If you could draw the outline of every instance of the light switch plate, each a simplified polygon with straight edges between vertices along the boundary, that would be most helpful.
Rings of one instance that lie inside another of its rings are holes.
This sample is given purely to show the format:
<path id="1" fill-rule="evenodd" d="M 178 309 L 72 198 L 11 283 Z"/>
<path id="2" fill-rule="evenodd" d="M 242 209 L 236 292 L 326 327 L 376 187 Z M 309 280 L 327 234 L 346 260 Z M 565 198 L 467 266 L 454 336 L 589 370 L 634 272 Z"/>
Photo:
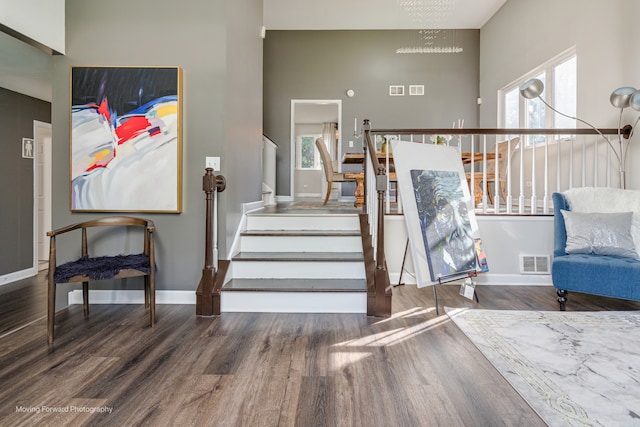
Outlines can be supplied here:
<path id="1" fill-rule="evenodd" d="M 220 171 L 220 157 L 206 157 L 205 164 L 205 168 L 213 168 L 214 171 Z"/>

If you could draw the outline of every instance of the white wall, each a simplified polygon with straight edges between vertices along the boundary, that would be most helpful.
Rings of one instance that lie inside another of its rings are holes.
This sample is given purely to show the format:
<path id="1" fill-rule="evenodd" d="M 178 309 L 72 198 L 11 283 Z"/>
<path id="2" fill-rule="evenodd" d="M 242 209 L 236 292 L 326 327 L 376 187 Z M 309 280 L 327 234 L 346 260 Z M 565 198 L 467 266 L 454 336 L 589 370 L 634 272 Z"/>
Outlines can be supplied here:
<path id="1" fill-rule="evenodd" d="M 65 54 L 65 0 L 0 0 L 0 23 L 62 54 Z"/>
<path id="2" fill-rule="evenodd" d="M 640 49 L 635 32 L 636 18 L 640 12 L 640 3 L 636 0 L 520 0 L 509 0 L 480 31 L 480 96 L 483 100 L 480 112 L 480 127 L 493 127 L 497 126 L 497 91 L 509 83 L 520 80 L 523 75 L 563 51 L 575 45 L 578 57 L 578 97 L 577 116 L 599 127 L 616 127 L 618 112 L 609 104 L 609 96 L 614 89 L 623 86 L 640 87 Z M 640 172 L 628 167 L 627 186 L 631 188 L 640 188 Z M 628 165 L 637 164 L 640 159 L 640 150 L 631 150 Z M 632 123 L 639 114 L 634 111 L 626 111 L 624 123 Z M 640 137 L 636 136 L 631 144 L 638 144 Z"/>
<path id="3" fill-rule="evenodd" d="M 52 98 L 52 87 L 51 78 L 53 67 L 52 56 L 33 46 L 27 44 L 7 34 L 0 32 L 0 86 L 9 90 L 50 102 Z"/>
<path id="4" fill-rule="evenodd" d="M 482 284 L 523 285 L 541 284 L 551 285 L 551 275 L 539 275 L 521 274 L 519 267 L 519 255 L 553 255 L 553 216 L 528 217 L 510 216 L 477 216 L 479 228 L 490 272 L 478 275 L 477 282 Z M 385 218 L 385 254 L 391 282 L 395 286 L 398 282 L 407 239 L 407 235 L 404 216 L 388 215 Z M 405 284 L 416 284 L 415 280 L 411 251 L 409 248 L 402 279 Z"/>

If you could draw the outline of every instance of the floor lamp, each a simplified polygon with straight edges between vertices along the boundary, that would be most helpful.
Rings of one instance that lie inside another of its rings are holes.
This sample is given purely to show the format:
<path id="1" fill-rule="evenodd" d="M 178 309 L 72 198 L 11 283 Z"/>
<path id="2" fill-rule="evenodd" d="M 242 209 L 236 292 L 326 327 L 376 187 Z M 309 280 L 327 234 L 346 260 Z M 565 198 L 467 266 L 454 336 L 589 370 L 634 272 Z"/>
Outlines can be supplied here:
<path id="1" fill-rule="evenodd" d="M 632 127 L 628 137 L 623 140 L 621 123 L 622 119 L 623 110 L 630 106 L 634 109 L 640 111 L 640 92 L 634 88 L 630 87 L 622 87 L 613 91 L 610 97 L 610 101 L 613 106 L 620 109 L 620 114 L 618 124 L 618 148 L 613 144 L 609 138 L 593 125 L 579 118 L 560 112 L 544 100 L 541 95 L 544 90 L 544 83 L 539 79 L 534 78 L 527 81 L 520 86 L 520 93 L 524 98 L 529 99 L 537 98 L 545 105 L 553 111 L 563 116 L 580 122 L 588 126 L 600 135 L 608 144 L 614 153 L 618 161 L 620 178 L 620 187 L 624 189 L 626 186 L 626 156 L 628 152 L 628 144 L 634 128 L 640 117 Z"/>

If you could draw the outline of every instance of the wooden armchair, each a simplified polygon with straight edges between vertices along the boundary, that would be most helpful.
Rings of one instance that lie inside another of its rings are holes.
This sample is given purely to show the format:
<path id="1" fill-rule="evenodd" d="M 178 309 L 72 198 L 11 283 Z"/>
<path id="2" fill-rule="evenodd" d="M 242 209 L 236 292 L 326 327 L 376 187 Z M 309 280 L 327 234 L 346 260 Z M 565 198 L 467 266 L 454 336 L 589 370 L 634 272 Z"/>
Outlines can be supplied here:
<path id="1" fill-rule="evenodd" d="M 150 220 L 121 216 L 112 216 L 88 221 L 71 225 L 47 232 L 50 239 L 50 248 L 48 278 L 48 341 L 50 345 L 53 341 L 54 336 L 55 314 L 56 283 L 82 282 L 84 315 L 89 316 L 88 281 L 144 276 L 145 307 L 149 307 L 151 327 L 155 325 L 155 280 L 156 266 L 155 262 L 153 234 L 156 225 Z M 144 228 L 143 252 L 138 254 L 130 254 L 110 256 L 90 256 L 86 229 L 94 227 L 137 227 Z M 56 258 L 56 237 L 75 230 L 81 230 L 82 235 L 81 244 L 81 257 L 76 260 L 57 265 Z"/>

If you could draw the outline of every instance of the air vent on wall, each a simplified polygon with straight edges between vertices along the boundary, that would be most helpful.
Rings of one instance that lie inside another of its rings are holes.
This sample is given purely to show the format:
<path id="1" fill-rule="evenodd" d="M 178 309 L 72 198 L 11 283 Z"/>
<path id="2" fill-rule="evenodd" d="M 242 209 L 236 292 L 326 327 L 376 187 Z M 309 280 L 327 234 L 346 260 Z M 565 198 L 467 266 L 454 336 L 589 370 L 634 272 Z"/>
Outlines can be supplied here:
<path id="1" fill-rule="evenodd" d="M 404 85 L 393 85 L 389 86 L 389 95 L 392 96 L 404 96 Z"/>
<path id="2" fill-rule="evenodd" d="M 423 96 L 424 94 L 424 85 L 409 85 L 409 95 L 412 96 Z"/>
<path id="3" fill-rule="evenodd" d="M 550 255 L 520 255 L 520 274 L 536 274 L 545 275 L 550 273 Z"/>

